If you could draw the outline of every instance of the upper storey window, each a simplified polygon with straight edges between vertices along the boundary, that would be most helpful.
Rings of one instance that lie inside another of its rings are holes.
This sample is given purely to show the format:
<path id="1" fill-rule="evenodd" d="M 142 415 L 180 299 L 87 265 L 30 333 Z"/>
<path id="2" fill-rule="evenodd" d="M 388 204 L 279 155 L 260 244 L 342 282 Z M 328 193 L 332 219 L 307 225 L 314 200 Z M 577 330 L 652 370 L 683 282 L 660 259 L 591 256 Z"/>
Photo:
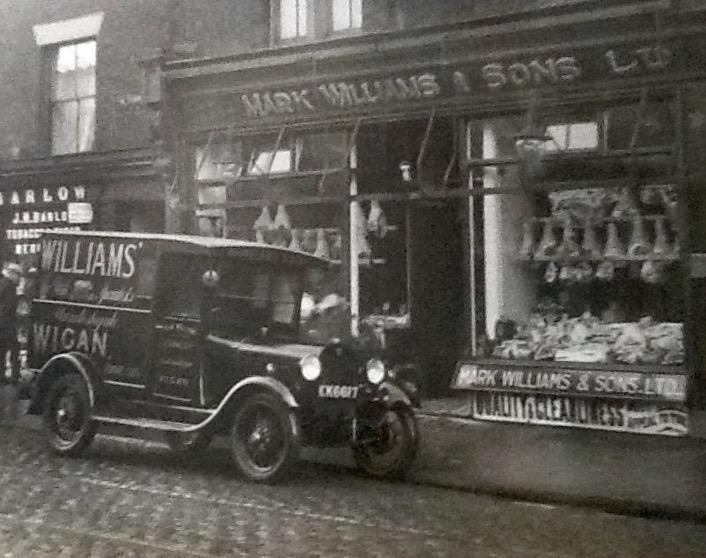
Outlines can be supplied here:
<path id="1" fill-rule="evenodd" d="M 278 0 L 272 3 L 272 10 L 271 17 L 273 42 L 279 42 L 284 44 L 318 40 L 337 35 L 360 31 L 363 25 L 362 0 Z"/>
<path id="2" fill-rule="evenodd" d="M 332 0 L 332 28 L 334 32 L 356 30 L 362 28 L 362 0 Z"/>
<path id="3" fill-rule="evenodd" d="M 33 25 L 33 32 L 36 44 L 42 49 L 45 64 L 43 74 L 45 86 L 43 92 L 42 129 L 46 130 L 46 149 L 53 155 L 81 153 L 94 150 L 96 141 L 96 66 L 97 40 L 103 21 L 103 12 L 99 12 L 74 18 Z"/>
<path id="4" fill-rule="evenodd" d="M 62 45 L 52 50 L 51 81 L 51 154 L 58 155 L 90 151 L 94 148 L 96 112 L 96 44 L 95 39 L 72 44 Z"/>
<path id="5" fill-rule="evenodd" d="M 308 33 L 308 6 L 309 0 L 280 0 L 279 7 L 279 37 L 283 40 L 288 40 L 306 37 Z"/>

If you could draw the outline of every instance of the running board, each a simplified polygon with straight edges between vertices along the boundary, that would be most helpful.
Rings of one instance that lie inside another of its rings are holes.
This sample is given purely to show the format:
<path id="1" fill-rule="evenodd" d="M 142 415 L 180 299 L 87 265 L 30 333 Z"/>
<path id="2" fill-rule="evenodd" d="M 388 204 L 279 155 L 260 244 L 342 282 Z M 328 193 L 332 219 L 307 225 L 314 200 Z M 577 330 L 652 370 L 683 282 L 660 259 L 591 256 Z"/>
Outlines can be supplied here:
<path id="1" fill-rule="evenodd" d="M 194 432 L 198 430 L 193 425 L 176 422 L 145 418 L 129 418 L 101 416 L 92 416 L 93 420 L 100 424 L 126 426 L 141 429 L 146 429 L 162 431 L 183 432 Z"/>

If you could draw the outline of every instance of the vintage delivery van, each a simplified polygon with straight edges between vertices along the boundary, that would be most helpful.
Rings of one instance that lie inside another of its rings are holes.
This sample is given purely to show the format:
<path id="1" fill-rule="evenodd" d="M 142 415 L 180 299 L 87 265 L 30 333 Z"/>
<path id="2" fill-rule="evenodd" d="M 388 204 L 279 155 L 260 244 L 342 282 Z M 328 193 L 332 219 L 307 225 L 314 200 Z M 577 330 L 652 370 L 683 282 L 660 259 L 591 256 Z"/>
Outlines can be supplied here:
<path id="1" fill-rule="evenodd" d="M 346 338 L 345 320 L 335 320 L 333 305 L 317 306 L 316 299 L 328 285 L 332 262 L 305 253 L 256 243 L 203 237 L 99 232 L 59 232 L 43 235 L 30 317 L 28 363 L 33 378 L 29 413 L 43 414 L 50 446 L 57 452 L 75 456 L 87 448 L 100 425 L 120 425 L 161 431 L 169 444 L 180 453 L 202 451 L 214 435 L 229 435 L 234 463 L 247 478 L 265 482 L 279 477 L 294 461 L 301 445 L 350 445 L 361 468 L 377 477 L 401 474 L 410 466 L 417 448 L 417 431 L 411 395 L 396 383 L 385 363 L 367 348 Z"/>

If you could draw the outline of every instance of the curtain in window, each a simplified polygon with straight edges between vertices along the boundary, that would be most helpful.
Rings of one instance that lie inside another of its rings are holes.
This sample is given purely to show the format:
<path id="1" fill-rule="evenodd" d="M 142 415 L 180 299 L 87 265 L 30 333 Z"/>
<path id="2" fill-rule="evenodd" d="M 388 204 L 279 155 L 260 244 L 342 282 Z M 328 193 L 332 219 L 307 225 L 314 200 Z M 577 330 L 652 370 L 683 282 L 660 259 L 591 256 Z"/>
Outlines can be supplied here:
<path id="1" fill-rule="evenodd" d="M 78 139 L 77 152 L 83 152 L 92 150 L 94 145 L 95 131 L 95 98 L 87 98 L 79 102 L 78 119 Z"/>
<path id="2" fill-rule="evenodd" d="M 76 152 L 75 132 L 78 112 L 78 103 L 74 101 L 69 101 L 54 104 L 52 136 L 52 154 L 64 154 Z"/>

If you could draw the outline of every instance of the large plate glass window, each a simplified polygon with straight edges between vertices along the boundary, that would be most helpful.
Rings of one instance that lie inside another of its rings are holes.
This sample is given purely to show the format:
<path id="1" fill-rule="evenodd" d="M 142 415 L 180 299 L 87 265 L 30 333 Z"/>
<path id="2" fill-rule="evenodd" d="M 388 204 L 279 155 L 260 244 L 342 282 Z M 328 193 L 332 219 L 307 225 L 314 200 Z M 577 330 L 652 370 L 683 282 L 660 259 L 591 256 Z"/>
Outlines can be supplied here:
<path id="1" fill-rule="evenodd" d="M 520 361 L 575 362 L 610 364 L 680 366 L 684 363 L 684 292 L 681 272 L 678 209 L 678 189 L 674 182 L 669 153 L 674 136 L 669 117 L 670 105 L 666 100 L 645 111 L 645 106 L 627 105 L 553 120 L 547 131 L 550 138 L 540 171 L 529 180 L 521 166 L 495 164 L 515 157 L 514 135 L 522 120 L 512 116 L 471 123 L 474 144 L 488 164 L 474 168 L 474 183 L 487 189 L 488 194 L 479 199 L 474 214 L 484 264 L 476 269 L 477 283 L 484 295 L 476 298 L 476 356 Z M 648 113 L 647 121 L 635 115 Z"/>

